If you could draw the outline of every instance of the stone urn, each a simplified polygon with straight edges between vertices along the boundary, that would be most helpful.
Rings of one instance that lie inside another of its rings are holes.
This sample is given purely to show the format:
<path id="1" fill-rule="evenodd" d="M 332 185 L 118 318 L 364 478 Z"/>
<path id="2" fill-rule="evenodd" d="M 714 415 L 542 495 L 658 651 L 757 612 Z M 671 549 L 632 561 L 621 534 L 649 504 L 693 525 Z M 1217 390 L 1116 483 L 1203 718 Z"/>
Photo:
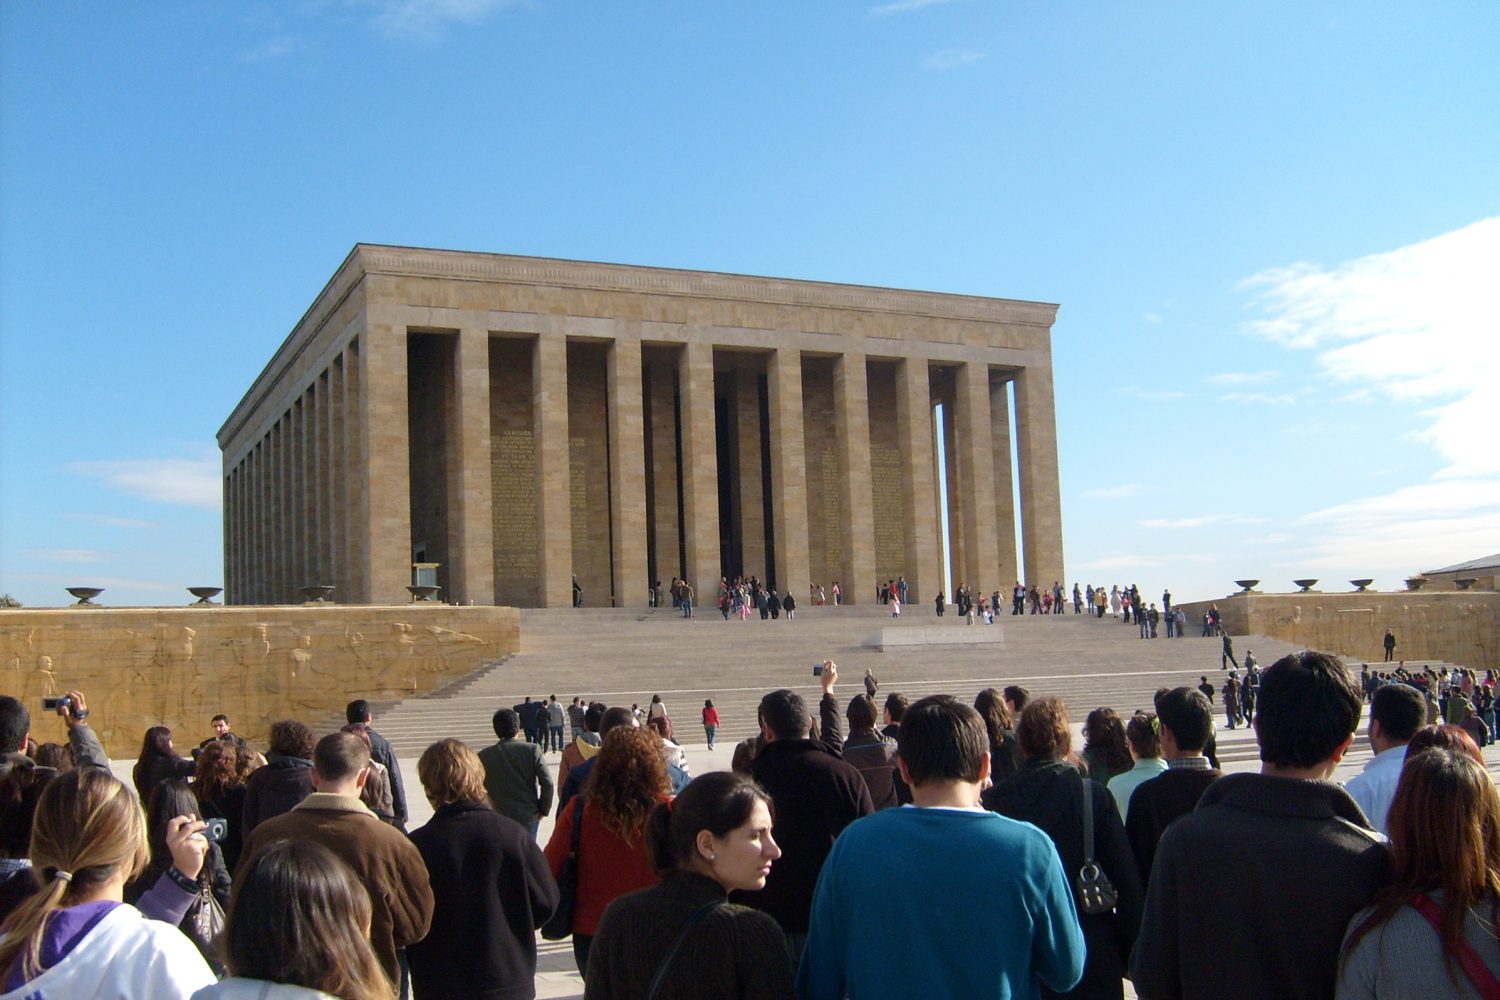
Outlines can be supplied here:
<path id="1" fill-rule="evenodd" d="M 309 585 L 301 587 L 300 591 L 304 597 L 305 603 L 327 603 L 336 588 L 331 585 Z"/>
<path id="2" fill-rule="evenodd" d="M 191 606 L 213 606 L 214 603 L 212 599 L 222 593 L 222 588 L 216 587 L 188 587 L 187 589 L 191 595 L 199 599 Z"/>
<path id="3" fill-rule="evenodd" d="M 92 600 L 103 592 L 104 588 L 82 587 L 68 587 L 67 592 L 72 596 L 78 599 L 74 607 L 96 607 Z"/>
<path id="4" fill-rule="evenodd" d="M 1297 579 L 1292 582 L 1301 589 L 1298 592 L 1305 593 L 1311 592 L 1312 587 L 1319 581 L 1315 578 L 1311 579 Z"/>
<path id="5" fill-rule="evenodd" d="M 1253 592 L 1254 587 L 1260 583 L 1260 579 L 1253 579 L 1251 580 L 1239 580 L 1235 581 L 1236 585 L 1242 588 L 1240 593 L 1249 593 Z"/>
<path id="6" fill-rule="evenodd" d="M 1427 578 L 1419 576 L 1414 576 L 1406 579 L 1406 583 L 1408 591 L 1418 591 L 1428 582 Z"/>
<path id="7" fill-rule="evenodd" d="M 432 601 L 437 595 L 441 588 L 437 586 L 425 585 L 413 585 L 406 588 L 412 596 L 413 601 L 417 601 L 421 602 Z"/>
<path id="8" fill-rule="evenodd" d="M 1348 581 L 1356 588 L 1356 592 L 1366 592 L 1369 586 L 1374 582 L 1372 577 L 1371 578 L 1355 579 Z"/>
<path id="9" fill-rule="evenodd" d="M 1460 579 L 1455 579 L 1455 584 L 1458 590 L 1469 590 L 1477 582 L 1477 578 L 1462 578 Z"/>

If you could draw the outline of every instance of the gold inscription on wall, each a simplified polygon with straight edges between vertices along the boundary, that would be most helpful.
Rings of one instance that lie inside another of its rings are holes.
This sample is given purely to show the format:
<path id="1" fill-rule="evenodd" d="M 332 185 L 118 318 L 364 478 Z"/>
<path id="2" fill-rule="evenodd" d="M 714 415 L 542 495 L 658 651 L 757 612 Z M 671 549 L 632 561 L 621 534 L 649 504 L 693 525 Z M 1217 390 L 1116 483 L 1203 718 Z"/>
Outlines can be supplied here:
<path id="1" fill-rule="evenodd" d="M 901 455 L 894 450 L 872 449 L 871 464 L 876 563 L 878 575 L 882 580 L 905 574 L 904 531 L 902 492 Z"/>
<path id="2" fill-rule="evenodd" d="M 505 567 L 503 574 L 519 579 L 534 579 L 538 574 L 538 556 L 534 441 L 531 430 L 502 430 L 492 436 L 492 484 L 496 531 L 495 545 L 498 558 Z"/>
<path id="3" fill-rule="evenodd" d="M 831 575 L 835 577 L 842 576 L 843 556 L 842 545 L 843 537 L 842 526 L 845 520 L 845 515 L 842 509 L 842 493 L 836 444 L 825 440 L 821 449 L 824 544 L 827 566 Z"/>
<path id="4" fill-rule="evenodd" d="M 588 537 L 589 518 L 588 499 L 588 464 L 585 451 L 588 441 L 582 437 L 571 437 L 570 442 L 570 513 L 572 532 L 572 537 L 575 541 Z"/>

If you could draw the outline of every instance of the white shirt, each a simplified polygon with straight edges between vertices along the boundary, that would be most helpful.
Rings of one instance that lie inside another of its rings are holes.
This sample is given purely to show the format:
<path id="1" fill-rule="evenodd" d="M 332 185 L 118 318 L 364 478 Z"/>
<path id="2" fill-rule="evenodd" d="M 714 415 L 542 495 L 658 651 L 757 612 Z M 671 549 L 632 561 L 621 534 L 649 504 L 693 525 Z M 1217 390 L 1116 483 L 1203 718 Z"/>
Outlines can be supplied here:
<path id="1" fill-rule="evenodd" d="M 1346 790 L 1354 799 L 1376 830 L 1387 835 L 1387 817 L 1399 780 L 1407 749 L 1403 743 L 1376 754 L 1366 765 L 1362 773 L 1346 783 Z"/>

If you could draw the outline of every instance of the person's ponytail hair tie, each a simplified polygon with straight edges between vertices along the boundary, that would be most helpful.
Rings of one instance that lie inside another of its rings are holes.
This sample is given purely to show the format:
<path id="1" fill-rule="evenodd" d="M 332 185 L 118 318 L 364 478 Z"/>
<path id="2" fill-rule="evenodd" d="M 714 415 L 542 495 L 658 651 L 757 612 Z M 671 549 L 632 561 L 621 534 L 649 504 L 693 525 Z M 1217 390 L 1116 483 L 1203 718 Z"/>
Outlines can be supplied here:
<path id="1" fill-rule="evenodd" d="M 48 868 L 46 871 L 52 879 L 59 880 L 70 884 L 74 878 L 72 873 L 62 869 Z"/>

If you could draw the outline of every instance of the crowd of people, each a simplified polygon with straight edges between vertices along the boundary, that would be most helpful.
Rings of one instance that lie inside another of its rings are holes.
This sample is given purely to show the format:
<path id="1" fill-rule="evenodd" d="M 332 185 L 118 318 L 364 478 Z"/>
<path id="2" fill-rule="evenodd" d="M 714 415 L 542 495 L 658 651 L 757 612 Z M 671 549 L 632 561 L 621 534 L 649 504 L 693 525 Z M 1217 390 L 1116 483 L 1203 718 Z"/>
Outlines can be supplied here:
<path id="1" fill-rule="evenodd" d="M 574 724 L 554 782 L 545 760 L 556 700 L 532 701 L 532 732 L 515 708 L 495 712 L 496 742 L 477 751 L 450 737 L 427 746 L 415 768 L 433 817 L 410 833 L 399 766 L 363 702 L 350 703 L 347 726 L 319 737 L 300 721 L 277 721 L 262 757 L 221 717 L 192 755 L 180 755 L 168 729 L 148 729 L 129 786 L 114 777 L 80 691 L 57 705 L 69 734 L 66 748 L 29 746 L 30 714 L 14 697 L 0 700 L 0 997 L 533 998 L 538 935 L 570 941 L 587 998 L 862 998 L 918 995 L 1120 997 L 1127 977 L 1140 998 L 1495 996 L 1500 955 L 1500 799 L 1470 731 L 1432 716 L 1480 700 L 1495 678 L 1396 670 L 1354 676 L 1334 657 L 1301 651 L 1260 670 L 1253 706 L 1236 709 L 1255 726 L 1261 772 L 1224 775 L 1217 767 L 1211 694 L 1190 686 L 1163 690 L 1127 719 L 1104 706 L 1087 713 L 1078 749 L 1065 702 L 1015 686 L 910 701 L 866 673 L 862 692 L 840 704 L 836 663 L 824 661 L 816 707 L 788 688 L 761 697 L 756 735 L 736 745 L 732 769 L 693 777 L 659 695 L 644 709 L 574 699 L 562 716 Z M 1373 759 L 1346 788 L 1328 780 L 1353 743 L 1366 699 Z M 711 700 L 701 716 L 710 741 L 720 721 Z M 557 817 L 546 845 L 536 842 L 542 816 Z"/>

